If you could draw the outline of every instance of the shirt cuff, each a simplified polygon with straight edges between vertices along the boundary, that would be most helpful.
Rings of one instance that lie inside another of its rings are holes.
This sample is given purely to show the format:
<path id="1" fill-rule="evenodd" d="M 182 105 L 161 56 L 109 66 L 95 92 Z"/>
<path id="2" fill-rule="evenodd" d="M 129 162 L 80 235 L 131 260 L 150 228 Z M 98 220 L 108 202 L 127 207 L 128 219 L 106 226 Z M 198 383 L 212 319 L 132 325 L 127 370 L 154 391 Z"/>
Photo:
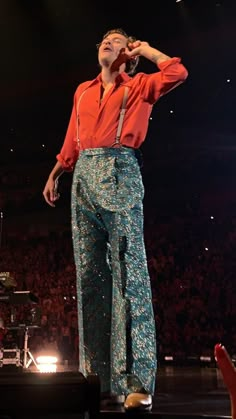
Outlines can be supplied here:
<path id="1" fill-rule="evenodd" d="M 62 156 L 60 155 L 62 154 L 58 154 L 57 156 L 56 154 L 56 159 L 60 162 L 64 171 L 71 172 L 73 171 L 74 165 L 71 164 L 68 160 L 64 160 Z"/>

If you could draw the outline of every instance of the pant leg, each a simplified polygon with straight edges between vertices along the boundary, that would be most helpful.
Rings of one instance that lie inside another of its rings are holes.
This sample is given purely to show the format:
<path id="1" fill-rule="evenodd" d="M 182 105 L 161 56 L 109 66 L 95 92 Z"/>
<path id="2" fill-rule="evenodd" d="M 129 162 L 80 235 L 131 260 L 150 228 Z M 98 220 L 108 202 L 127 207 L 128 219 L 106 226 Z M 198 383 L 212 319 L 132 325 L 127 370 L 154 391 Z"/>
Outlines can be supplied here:
<path id="1" fill-rule="evenodd" d="M 112 280 L 108 254 L 109 252 L 108 235 L 100 217 L 92 203 L 89 190 L 84 189 L 79 178 L 78 173 L 82 170 L 77 168 L 75 170 L 72 191 L 72 232 L 77 279 L 78 324 L 79 332 L 79 364 L 80 370 L 86 378 L 89 373 L 98 374 L 101 381 L 101 391 L 110 391 L 110 345 L 111 323 L 111 302 Z"/>
<path id="2" fill-rule="evenodd" d="M 129 210 L 114 214 L 107 214 L 103 216 L 107 222 L 110 235 L 113 283 L 111 352 L 111 384 L 113 392 L 117 394 L 135 392 L 145 389 L 149 394 L 154 394 L 156 377 L 156 333 L 152 301 L 151 285 L 147 265 L 143 234 L 143 212 L 141 204 L 137 205 Z"/>

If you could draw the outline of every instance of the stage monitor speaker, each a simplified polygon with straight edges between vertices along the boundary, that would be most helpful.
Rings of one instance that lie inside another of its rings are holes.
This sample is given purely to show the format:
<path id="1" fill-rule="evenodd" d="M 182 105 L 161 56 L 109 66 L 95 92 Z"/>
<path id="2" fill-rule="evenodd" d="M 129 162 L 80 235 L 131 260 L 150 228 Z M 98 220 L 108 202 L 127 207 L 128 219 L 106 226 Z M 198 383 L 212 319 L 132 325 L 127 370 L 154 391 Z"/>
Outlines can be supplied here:
<path id="1" fill-rule="evenodd" d="M 1 372 L 0 377 L 0 415 L 9 415 L 12 417 L 21 419 L 31 417 L 31 419 L 44 412 L 46 418 L 47 414 L 77 413 L 90 415 L 98 413 L 100 408 L 100 381 L 98 375 L 90 375 L 86 378 L 79 372 L 38 373 L 26 372 L 15 372 L 7 373 Z"/>

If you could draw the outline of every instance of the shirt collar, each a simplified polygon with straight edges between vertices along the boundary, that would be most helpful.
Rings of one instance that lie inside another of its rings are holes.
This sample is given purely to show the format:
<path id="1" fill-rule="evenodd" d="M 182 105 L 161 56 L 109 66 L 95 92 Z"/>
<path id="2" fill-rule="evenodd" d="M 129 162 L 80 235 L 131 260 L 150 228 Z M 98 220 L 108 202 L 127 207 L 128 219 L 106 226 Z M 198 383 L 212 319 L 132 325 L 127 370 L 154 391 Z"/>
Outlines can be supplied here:
<path id="1" fill-rule="evenodd" d="M 131 78 L 127 73 L 123 72 L 116 77 L 115 82 L 116 86 L 119 86 L 121 84 L 127 83 Z M 89 85 L 89 87 L 95 84 L 100 83 L 102 82 L 101 75 L 101 73 L 99 73 L 97 77 L 93 80 L 91 82 Z"/>

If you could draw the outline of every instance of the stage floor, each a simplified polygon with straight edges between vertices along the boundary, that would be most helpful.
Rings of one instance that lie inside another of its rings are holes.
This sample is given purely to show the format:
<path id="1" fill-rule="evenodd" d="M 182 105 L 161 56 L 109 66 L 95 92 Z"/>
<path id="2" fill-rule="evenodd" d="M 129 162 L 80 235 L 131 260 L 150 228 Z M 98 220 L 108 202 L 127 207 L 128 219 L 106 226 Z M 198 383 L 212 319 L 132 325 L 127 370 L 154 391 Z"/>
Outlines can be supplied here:
<path id="1" fill-rule="evenodd" d="M 230 409 L 230 400 L 218 368 L 208 367 L 182 367 L 166 366 L 159 368 L 157 377 L 156 392 L 153 401 L 153 406 L 152 411 L 148 413 L 135 415 L 135 417 L 154 416 L 159 419 L 185 418 L 206 419 L 231 418 Z M 39 414 L 36 406 L 34 414 L 34 419 L 70 419 L 89 418 L 88 414 L 65 412 L 59 412 L 55 414 L 50 413 L 46 410 Z M 90 417 L 94 419 L 110 418 L 115 419 L 127 414 L 122 406 L 100 407 L 100 412 Z M 0 419 L 14 419 L 14 416 L 5 416 L 0 414 Z M 73 371 L 73 368 L 67 368 L 68 378 Z M 32 370 L 20 374 L 36 374 Z M 0 381 L 3 387 L 3 375 L 0 374 Z M 19 416 L 19 411 L 16 417 L 22 419 L 29 416 Z M 56 383 L 57 376 L 57 372 L 54 376 L 54 380 Z M 9 377 L 8 386 L 11 380 Z M 70 379 L 67 378 L 67 385 Z M 9 386 L 9 394 L 11 392 Z M 27 398 L 27 393 L 24 397 Z"/>
<path id="2" fill-rule="evenodd" d="M 229 394 L 228 395 L 219 370 L 215 368 L 185 367 L 175 367 L 168 366 L 159 369 L 157 378 L 156 393 L 153 399 L 153 407 L 152 411 L 149 415 L 164 419 L 181 418 L 231 418 Z M 121 407 L 117 408 L 109 409 L 111 417 L 115 419 L 116 415 L 114 413 L 119 411 L 121 414 L 125 410 Z M 108 413 L 103 410 L 103 414 Z"/>

